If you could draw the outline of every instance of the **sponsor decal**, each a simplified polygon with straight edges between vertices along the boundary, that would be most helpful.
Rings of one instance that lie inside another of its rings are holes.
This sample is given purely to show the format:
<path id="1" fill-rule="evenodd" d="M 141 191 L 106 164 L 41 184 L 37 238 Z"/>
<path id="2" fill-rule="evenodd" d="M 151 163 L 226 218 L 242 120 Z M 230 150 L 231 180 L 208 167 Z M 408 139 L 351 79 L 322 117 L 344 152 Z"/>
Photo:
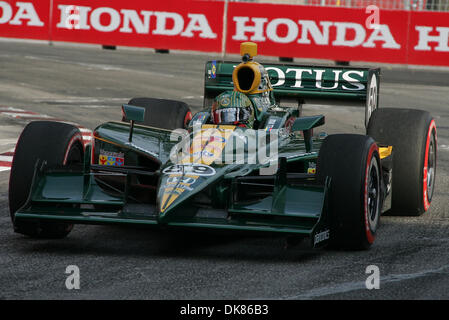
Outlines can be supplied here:
<path id="1" fill-rule="evenodd" d="M 205 123 L 206 123 L 210 116 L 210 113 L 208 112 L 199 112 L 193 115 L 192 114 L 192 118 L 188 125 L 189 128 L 196 127 L 200 127 Z M 182 135 L 180 131 L 178 132 L 183 136 L 189 134 L 186 132 L 182 132 Z"/>
<path id="2" fill-rule="evenodd" d="M 189 164 L 180 164 L 172 165 L 164 169 L 163 172 L 165 174 L 185 174 L 203 176 L 212 176 L 216 174 L 216 172 L 214 168 L 208 165 L 202 164 L 197 164 L 191 163 Z"/>
<path id="3" fill-rule="evenodd" d="M 336 69 L 328 70 L 324 69 L 302 68 L 281 68 L 269 66 L 265 68 L 269 73 L 273 88 L 274 87 L 305 88 L 315 88 L 325 90 L 333 90 L 340 89 L 350 91 L 358 91 L 365 90 L 365 86 L 362 82 L 365 76 L 364 72 L 360 70 L 340 70 Z M 325 78 L 328 83 L 325 87 L 323 83 Z"/>
<path id="4" fill-rule="evenodd" d="M 173 185 L 177 185 L 178 184 L 183 188 L 190 191 L 193 189 L 189 187 L 192 185 L 196 182 L 199 176 L 197 175 L 184 175 L 184 176 L 180 174 L 172 174 L 167 178 L 166 185 L 169 186 L 173 187 Z"/>
<path id="5" fill-rule="evenodd" d="M 197 116 L 196 115 L 192 123 L 192 126 L 197 125 L 201 125 L 205 122 L 206 116 L 206 114 L 201 114 Z"/>
<path id="6" fill-rule="evenodd" d="M 330 230 L 328 229 L 325 230 L 320 232 L 316 234 L 315 233 L 314 240 L 314 245 L 317 245 L 319 243 L 329 239 L 330 235 Z"/>
<path id="7" fill-rule="evenodd" d="M 191 191 L 194 189 L 190 186 L 196 182 L 199 176 L 190 175 L 184 176 L 177 174 L 173 175 L 170 175 L 166 181 L 166 184 L 162 198 L 162 203 L 166 206 L 170 204 L 180 195 L 185 191 Z"/>
<path id="8" fill-rule="evenodd" d="M 265 131 L 270 132 L 274 128 L 278 128 L 280 123 L 281 119 L 276 117 L 270 117 L 266 126 Z"/>
<path id="9" fill-rule="evenodd" d="M 124 153 L 106 151 L 101 149 L 100 152 L 99 159 L 99 163 L 100 165 L 111 166 L 124 166 Z"/>
<path id="10" fill-rule="evenodd" d="M 307 173 L 310 174 L 315 174 L 316 172 L 316 163 L 312 162 L 309 162 L 309 165 Z"/>
<path id="11" fill-rule="evenodd" d="M 217 71 L 216 62 L 217 64 L 216 60 L 213 60 L 212 63 L 211 70 L 209 70 L 209 72 L 210 78 L 215 79 L 216 77 L 216 69 Z"/>
<path id="12" fill-rule="evenodd" d="M 268 95 L 268 91 L 265 92 L 260 95 L 262 96 L 255 96 L 251 97 L 252 102 L 253 100 L 253 104 L 257 109 L 257 110 L 261 112 L 265 109 L 269 108 L 271 106 L 271 102 L 269 97 Z"/>
<path id="13" fill-rule="evenodd" d="M 229 105 L 231 101 L 229 97 L 224 97 L 220 100 L 220 104 L 223 106 L 227 106 Z M 232 110 L 225 109 L 223 110 L 221 110 L 219 111 L 228 112 Z"/>

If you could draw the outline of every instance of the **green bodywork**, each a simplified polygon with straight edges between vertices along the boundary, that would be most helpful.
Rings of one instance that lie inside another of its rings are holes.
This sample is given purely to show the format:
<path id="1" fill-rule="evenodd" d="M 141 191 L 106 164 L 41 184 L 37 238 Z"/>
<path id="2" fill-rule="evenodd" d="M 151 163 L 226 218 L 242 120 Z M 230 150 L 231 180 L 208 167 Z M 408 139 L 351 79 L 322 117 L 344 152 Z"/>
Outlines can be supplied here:
<path id="1" fill-rule="evenodd" d="M 82 170 L 71 170 L 55 168 L 47 168 L 39 162 L 36 169 L 28 203 L 16 213 L 16 219 L 48 219 L 61 220 L 76 223 L 130 223 L 185 227 L 214 228 L 240 230 L 277 232 L 306 235 L 310 236 L 322 216 L 325 196 L 327 190 L 325 186 L 307 185 L 314 179 L 312 174 L 306 174 L 307 168 L 316 162 L 321 139 L 313 140 L 313 152 L 306 152 L 304 139 L 293 134 L 285 136 L 279 143 L 279 159 L 285 159 L 284 168 L 280 168 L 276 174 L 265 176 L 264 184 L 268 183 L 272 185 L 266 196 L 257 198 L 252 201 L 239 201 L 235 198 L 236 194 L 244 192 L 247 184 L 257 184 L 259 164 L 210 164 L 216 173 L 212 176 L 199 176 L 194 183 L 189 186 L 191 190 L 182 193 L 164 212 L 160 211 L 161 201 L 171 173 L 163 173 L 164 169 L 174 165 L 169 158 L 170 151 L 177 142 L 170 141 L 170 131 L 135 125 L 132 143 L 127 143 L 130 127 L 128 123 L 108 122 L 95 129 L 96 138 L 94 159 L 98 158 L 98 150 L 106 149 L 110 152 L 123 153 L 126 160 L 124 167 L 101 167 L 90 164 L 91 152 L 90 146 L 86 150 L 86 161 Z M 142 177 L 148 174 L 157 176 L 157 197 L 155 203 L 139 203 L 125 187 L 115 194 L 111 189 L 104 187 L 99 179 L 99 172 L 106 174 L 121 175 L 124 181 Z M 210 199 L 210 209 L 199 205 L 198 195 L 203 193 Z M 140 159 L 150 159 L 158 169 L 150 173 Z M 295 169 L 296 173 L 288 173 L 286 166 Z"/>
<path id="2" fill-rule="evenodd" d="M 50 168 L 42 161 L 37 162 L 28 202 L 14 214 L 16 219 L 55 220 L 83 224 L 142 224 L 158 226 L 239 230 L 279 233 L 304 236 L 314 239 L 317 234 L 329 230 L 330 219 L 327 208 L 330 178 L 319 184 L 314 176 L 319 149 L 325 136 L 310 134 L 313 128 L 324 124 L 324 116 L 300 117 L 296 109 L 265 105 L 266 115 L 263 126 L 252 133 L 258 136 L 279 129 L 279 139 L 273 142 L 265 137 L 269 152 L 276 142 L 278 154 L 264 163 L 247 161 L 243 163 L 223 163 L 224 151 L 220 159 L 208 164 L 175 163 L 169 158 L 177 153 L 175 146 L 179 146 L 180 139 L 173 139 L 170 131 L 136 124 L 131 129 L 131 124 L 123 122 L 107 122 L 94 129 L 94 145 L 86 148 L 84 166 L 69 168 Z M 233 63 L 219 63 L 213 79 L 208 71 L 211 61 L 206 66 L 205 97 L 230 89 L 230 75 Z M 324 92 L 312 89 L 312 79 L 302 78 L 308 94 L 300 97 L 322 96 L 363 101 L 367 91 L 354 92 L 343 89 L 344 83 L 340 83 L 338 90 Z M 238 147 L 237 141 L 248 134 L 247 129 L 240 128 L 232 133 L 225 145 L 233 141 L 231 153 Z M 126 105 L 126 116 L 135 122 L 143 119 L 142 111 Z M 298 90 L 285 88 L 274 89 L 274 97 L 295 96 Z M 253 152 L 247 141 L 240 145 L 244 151 L 246 161 Z M 100 164 L 108 156 L 113 157 L 114 164 L 124 160 L 121 166 Z M 191 128 L 187 136 L 193 140 L 196 131 Z M 263 170 L 274 165 L 275 171 L 268 174 Z M 325 241 L 312 241 L 314 246 L 325 245 Z M 279 78 L 272 78 L 273 84 L 279 82 Z M 366 79 L 363 75 L 359 80 L 363 84 Z M 291 84 L 292 79 L 286 78 L 285 83 Z M 324 79 L 324 85 L 329 86 L 328 80 Z M 365 75 L 372 71 L 363 69 Z M 289 129 L 285 126 L 290 120 Z"/>

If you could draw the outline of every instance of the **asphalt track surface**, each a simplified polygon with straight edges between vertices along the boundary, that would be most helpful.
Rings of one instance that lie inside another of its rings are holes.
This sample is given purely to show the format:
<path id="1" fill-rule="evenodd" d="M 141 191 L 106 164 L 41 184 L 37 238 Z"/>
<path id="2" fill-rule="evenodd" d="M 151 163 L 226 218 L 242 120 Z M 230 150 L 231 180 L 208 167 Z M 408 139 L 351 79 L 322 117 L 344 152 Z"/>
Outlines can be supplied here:
<path id="1" fill-rule="evenodd" d="M 419 218 L 383 216 L 375 245 L 368 251 L 311 250 L 306 241 L 291 249 L 284 249 L 284 238 L 189 232 L 165 232 L 133 227 L 77 225 L 69 236 L 62 240 L 34 240 L 13 232 L 8 209 L 8 169 L 0 173 L 0 299 L 449 299 L 449 75 L 447 71 L 385 67 L 382 71 L 380 107 L 404 107 L 425 109 L 432 113 L 437 123 L 439 152 L 435 191 L 431 209 Z M 150 50 L 103 50 L 97 46 L 55 45 L 0 41 L 0 107 L 18 109 L 74 122 L 91 129 L 105 121 L 121 119 L 120 105 L 133 97 L 156 97 L 183 100 L 197 110 L 202 103 L 204 62 L 213 56 L 184 53 L 157 54 Z M 324 131 L 364 133 L 363 120 L 365 111 L 356 108 L 311 106 L 305 110 L 310 114 L 325 113 L 327 121 Z M 31 119 L 0 113 L 0 154 L 12 149 L 23 127 Z M 80 270 L 81 289 L 69 291 L 65 285 L 68 265 L 77 265 Z M 367 290 L 365 286 L 368 265 L 377 265 L 380 271 L 380 289 Z"/>

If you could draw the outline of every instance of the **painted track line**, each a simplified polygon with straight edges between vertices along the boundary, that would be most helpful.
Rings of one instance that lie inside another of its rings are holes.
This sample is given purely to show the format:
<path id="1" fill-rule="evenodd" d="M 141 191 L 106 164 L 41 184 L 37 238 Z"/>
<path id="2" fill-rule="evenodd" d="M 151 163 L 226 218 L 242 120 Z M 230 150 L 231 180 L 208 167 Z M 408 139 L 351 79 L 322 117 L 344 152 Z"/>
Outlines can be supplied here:
<path id="1" fill-rule="evenodd" d="M 41 120 L 62 122 L 76 126 L 80 130 L 83 140 L 83 146 L 85 147 L 89 144 L 91 144 L 93 131 L 89 129 L 82 126 L 76 123 L 62 120 L 43 114 L 38 113 L 18 108 L 3 106 L 0 105 L 0 114 L 11 118 L 29 121 Z M 9 151 L 4 153 L 0 154 L 0 172 L 9 170 L 11 169 L 14 153 L 13 151 Z"/>
<path id="2" fill-rule="evenodd" d="M 10 170 L 12 163 L 14 152 L 7 152 L 0 154 L 0 172 Z"/>
<path id="3" fill-rule="evenodd" d="M 367 290 L 366 281 L 362 281 L 358 282 L 351 282 L 341 283 L 334 286 L 329 286 L 312 289 L 301 294 L 279 298 L 285 300 L 310 300 L 328 296 L 342 294 L 359 290 Z M 449 270 L 448 266 L 444 265 L 439 268 L 420 271 L 415 273 L 403 274 L 393 274 L 385 276 L 380 278 L 380 282 L 384 285 L 388 283 L 405 281 L 414 280 L 420 278 L 424 278 L 438 274 L 448 274 Z"/>

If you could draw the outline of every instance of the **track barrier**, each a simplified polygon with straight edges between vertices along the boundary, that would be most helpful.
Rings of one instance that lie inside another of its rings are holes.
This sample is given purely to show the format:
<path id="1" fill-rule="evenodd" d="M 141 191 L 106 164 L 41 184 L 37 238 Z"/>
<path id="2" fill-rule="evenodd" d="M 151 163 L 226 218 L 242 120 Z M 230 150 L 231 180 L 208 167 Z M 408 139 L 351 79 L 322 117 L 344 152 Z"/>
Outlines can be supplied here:
<path id="1" fill-rule="evenodd" d="M 449 66 L 449 11 L 449 7 L 442 1 L 437 2 L 441 11 L 429 11 L 436 5 L 436 1 L 329 1 L 300 1 L 242 2 L 226 1 L 170 0 L 161 2 L 137 0 L 98 0 L 94 2 L 87 0 L 2 0 L 0 4 L 0 37 L 98 44 L 110 48 L 118 46 L 145 47 L 160 50 L 185 50 L 238 55 L 240 42 L 251 41 L 258 43 L 259 51 L 265 55 L 291 59 L 296 58 L 309 58 L 348 62 L 356 61 L 421 65 Z"/>

